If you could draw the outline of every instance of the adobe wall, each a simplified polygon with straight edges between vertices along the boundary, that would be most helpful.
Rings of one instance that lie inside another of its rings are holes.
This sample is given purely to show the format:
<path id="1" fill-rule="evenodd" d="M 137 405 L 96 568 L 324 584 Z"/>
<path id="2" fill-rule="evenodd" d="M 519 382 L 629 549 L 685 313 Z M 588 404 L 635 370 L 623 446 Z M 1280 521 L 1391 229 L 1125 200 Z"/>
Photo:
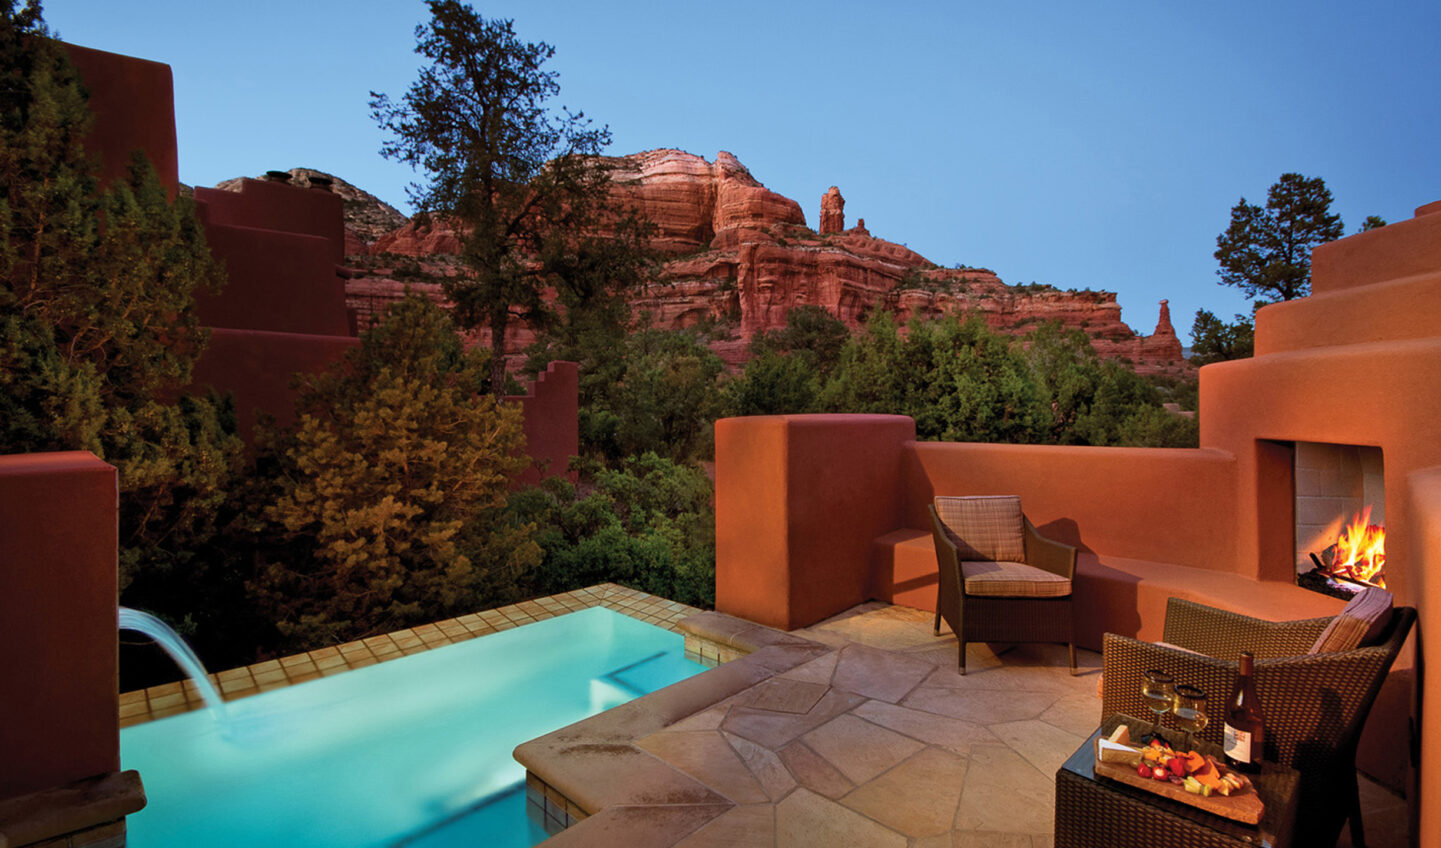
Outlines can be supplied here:
<path id="1" fill-rule="evenodd" d="M 1413 570 L 1417 578 L 1413 582 L 1413 598 L 1420 614 L 1418 626 L 1420 656 L 1433 658 L 1441 656 L 1441 467 L 1414 471 L 1406 480 L 1408 492 L 1406 522 L 1412 529 Z M 1424 677 L 1417 715 L 1422 731 L 1420 742 L 1419 790 L 1414 796 L 1413 808 L 1421 811 L 1417 845 L 1441 845 L 1441 688 L 1436 673 Z"/>
<path id="2" fill-rule="evenodd" d="M 284 183 L 244 178 L 239 192 L 206 188 L 195 188 L 195 200 L 202 210 L 202 217 L 208 225 L 246 227 L 312 236 L 325 240 L 329 246 L 327 257 L 333 265 L 343 263 L 345 256 L 344 244 L 343 201 L 338 195 L 321 189 L 303 188 Z"/>
<path id="3" fill-rule="evenodd" d="M 7 600 L 0 621 L 0 681 L 4 682 L 5 715 L 0 730 L 0 800 L 119 770 L 117 634 L 117 471 L 86 451 L 0 456 L 0 599 Z"/>
<path id="4" fill-rule="evenodd" d="M 1203 444 L 1243 446 L 1269 443 L 1281 451 L 1288 442 L 1306 441 L 1377 446 L 1383 450 L 1388 515 L 1404 515 L 1407 507 L 1406 475 L 1441 462 L 1441 335 L 1427 339 L 1356 345 L 1277 354 L 1217 364 L 1201 370 L 1201 436 Z M 1260 515 L 1245 504 L 1289 500 L 1291 479 L 1285 466 L 1277 473 L 1249 473 L 1244 462 L 1237 489 L 1241 506 L 1238 523 L 1248 540 L 1256 540 L 1263 524 Z M 1280 523 L 1264 522 L 1279 544 L 1266 548 L 1254 542 L 1240 550 L 1242 571 L 1269 580 L 1290 580 L 1294 567 L 1291 532 L 1282 532 Z M 1402 604 L 1411 602 L 1411 529 L 1405 521 L 1391 521 L 1387 528 L 1387 584 Z M 1441 298 L 1440 277 L 1432 295 Z"/>
<path id="5" fill-rule="evenodd" d="M 571 458 L 579 453 L 578 410 L 578 363 L 554 360 L 531 384 L 526 394 L 506 397 L 506 401 L 519 403 L 522 409 L 524 434 L 526 441 L 525 451 L 534 461 L 515 482 L 521 486 L 537 483 L 544 477 L 565 474 Z"/>
<path id="6" fill-rule="evenodd" d="M 902 448 L 915 437 L 914 421 L 906 416 L 872 415 L 786 415 L 723 419 L 716 422 L 716 609 L 786 631 L 805 626 L 867 600 L 870 577 L 870 545 L 873 538 L 897 527 L 901 519 L 900 482 Z"/>
<path id="7" fill-rule="evenodd" d="M 206 223 L 206 239 L 215 258 L 225 266 L 228 282 L 219 294 L 199 293 L 196 298 L 197 315 L 205 326 L 318 335 L 351 336 L 343 283 L 336 273 L 336 263 L 330 258 L 331 242 L 314 236 L 275 230 Z M 312 193 L 301 189 L 287 189 L 296 193 Z"/>
<path id="8" fill-rule="evenodd" d="M 1441 203 L 1431 203 L 1416 208 L 1415 217 L 1318 246 L 1312 254 L 1312 295 L 1322 295 L 1441 270 L 1441 213 Z"/>
<path id="9" fill-rule="evenodd" d="M 1218 530 L 1236 525 L 1236 457 L 1220 450 L 1157 449 L 918 442 L 909 445 L 902 456 L 906 527 L 929 528 L 927 506 L 936 495 L 1021 494 L 1025 515 L 1047 536 L 1088 551 L 1221 570 L 1234 570 L 1237 543 L 1233 534 Z"/>
<path id="10" fill-rule="evenodd" d="M 178 156 L 174 119 L 173 80 L 170 66 L 160 63 L 64 43 L 71 63 L 76 67 L 90 96 L 89 104 L 94 117 L 91 133 L 85 140 L 86 150 L 100 157 L 102 179 L 109 180 L 125 177 L 133 151 L 144 151 L 172 198 L 178 187 Z"/>
<path id="11" fill-rule="evenodd" d="M 283 427 L 295 420 L 294 399 L 291 377 L 299 373 L 320 373 L 344 356 L 345 352 L 359 346 L 358 339 L 342 336 L 281 333 L 252 330 L 212 329 L 209 343 L 194 367 L 192 386 L 195 390 L 211 389 L 232 394 L 240 437 L 248 444 L 253 444 L 254 427 L 259 413 L 265 412 Z"/>

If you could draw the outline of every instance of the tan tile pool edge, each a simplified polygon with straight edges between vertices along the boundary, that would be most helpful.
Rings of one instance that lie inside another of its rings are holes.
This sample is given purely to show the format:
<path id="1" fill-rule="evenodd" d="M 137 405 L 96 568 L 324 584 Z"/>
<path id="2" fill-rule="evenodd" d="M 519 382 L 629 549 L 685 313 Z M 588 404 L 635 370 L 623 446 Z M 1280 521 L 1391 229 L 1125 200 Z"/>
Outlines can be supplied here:
<path id="1" fill-rule="evenodd" d="M 546 846 L 633 844 L 673 845 L 734 807 L 735 803 L 632 743 L 639 739 L 714 706 L 771 677 L 836 649 L 829 646 L 719 613 L 703 612 L 686 619 L 678 629 L 686 635 L 687 652 L 710 658 L 732 655 L 736 660 L 517 746 L 513 756 L 527 768 L 528 813 L 552 835 Z"/>
<path id="2" fill-rule="evenodd" d="M 228 702 L 275 689 L 379 663 L 449 644 L 456 643 L 598 605 L 676 632 L 682 620 L 702 610 L 610 582 L 350 642 L 207 675 Z M 125 727 L 205 707 L 194 681 L 184 680 L 119 694 L 119 727 Z"/>

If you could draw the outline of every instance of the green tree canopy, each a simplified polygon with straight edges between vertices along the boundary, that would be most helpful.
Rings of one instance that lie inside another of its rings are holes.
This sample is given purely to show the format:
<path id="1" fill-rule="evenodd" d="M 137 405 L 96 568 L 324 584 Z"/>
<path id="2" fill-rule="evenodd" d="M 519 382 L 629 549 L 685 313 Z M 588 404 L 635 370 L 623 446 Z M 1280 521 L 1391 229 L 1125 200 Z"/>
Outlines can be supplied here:
<path id="1" fill-rule="evenodd" d="M 1254 324 L 1252 318 L 1239 314 L 1235 315 L 1233 323 L 1226 323 L 1210 312 L 1204 309 L 1197 312 L 1191 331 L 1192 343 L 1192 355 L 1189 361 L 1199 366 L 1221 361 L 1250 357 L 1254 352 Z"/>
<path id="2" fill-rule="evenodd" d="M 557 312 L 539 328 L 535 342 L 528 348 L 524 372 L 536 375 L 555 359 L 579 363 L 579 400 L 584 407 L 597 402 L 625 372 L 625 361 L 617 352 L 624 349 L 633 324 L 628 293 L 651 284 L 659 264 L 649 246 L 649 237 L 655 226 L 633 214 L 624 214 L 603 232 L 586 234 L 568 244 L 556 242 L 541 260 L 552 275 Z"/>
<path id="3" fill-rule="evenodd" d="M 1223 284 L 1241 288 L 1248 297 L 1269 300 L 1289 300 L 1309 295 L 1310 289 L 1311 250 L 1321 244 L 1341 238 L 1344 232 L 1340 216 L 1330 211 L 1332 196 L 1321 177 L 1308 178 L 1296 173 L 1285 173 L 1269 189 L 1266 205 L 1262 207 L 1248 203 L 1244 197 L 1232 208 L 1230 225 L 1218 238 L 1214 255 L 1220 264 L 1218 274 Z"/>
<path id="4" fill-rule="evenodd" d="M 614 383 L 580 414 L 582 447 L 613 460 L 652 451 L 672 460 L 687 460 L 710 456 L 713 422 L 722 410 L 718 381 L 725 369 L 722 360 L 694 332 L 645 329 L 628 335 L 618 357 L 625 366 Z"/>
<path id="5" fill-rule="evenodd" d="M 398 102 L 372 91 L 372 115 L 390 136 L 381 149 L 383 155 L 424 171 L 427 182 L 411 188 L 411 199 L 423 219 L 435 215 L 457 224 L 465 273 L 445 280 L 444 289 L 463 328 L 487 327 L 491 335 L 490 392 L 503 394 L 505 333 L 513 317 L 541 324 L 546 314 L 545 287 L 554 283 L 559 258 L 604 222 L 603 207 L 608 196 L 609 170 L 598 154 L 610 141 L 609 129 L 595 126 L 580 112 L 551 110 L 550 101 L 559 91 L 556 72 L 544 70 L 555 49 L 543 42 L 527 43 L 517 38 L 510 20 L 488 20 L 457 0 L 428 0 L 432 20 L 417 27 L 417 52 L 430 62 Z"/>
<path id="6" fill-rule="evenodd" d="M 815 305 L 800 305 L 788 311 L 784 328 L 759 334 L 752 341 L 750 347 L 752 353 L 759 355 L 771 352 L 795 355 L 808 359 L 822 377 L 827 376 L 838 361 L 840 353 L 852 336 L 848 327 L 823 307 Z"/>
<path id="7" fill-rule="evenodd" d="M 576 463 L 580 486 L 556 476 L 512 496 L 510 507 L 517 521 L 537 525 L 536 539 L 545 552 L 544 563 L 526 578 L 530 593 L 549 594 L 613 581 L 680 602 L 708 608 L 714 605 L 714 535 L 713 486 L 703 470 L 647 452 L 610 462 L 582 461 Z"/>

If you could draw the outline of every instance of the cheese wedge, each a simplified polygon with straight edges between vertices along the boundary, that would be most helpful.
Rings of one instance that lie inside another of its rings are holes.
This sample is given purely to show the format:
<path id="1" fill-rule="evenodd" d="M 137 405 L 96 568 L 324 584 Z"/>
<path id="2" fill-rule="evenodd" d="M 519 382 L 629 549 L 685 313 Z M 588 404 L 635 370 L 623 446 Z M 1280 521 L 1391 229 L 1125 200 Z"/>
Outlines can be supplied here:
<path id="1" fill-rule="evenodd" d="M 1108 741 L 1122 745 L 1130 745 L 1131 741 L 1129 727 L 1124 724 L 1119 724 L 1108 737 Z"/>
<path id="2" fill-rule="evenodd" d="M 1134 766 L 1142 760 L 1142 751 L 1131 746 L 1115 742 L 1105 738 L 1097 739 L 1097 754 L 1100 762 L 1117 763 Z"/>

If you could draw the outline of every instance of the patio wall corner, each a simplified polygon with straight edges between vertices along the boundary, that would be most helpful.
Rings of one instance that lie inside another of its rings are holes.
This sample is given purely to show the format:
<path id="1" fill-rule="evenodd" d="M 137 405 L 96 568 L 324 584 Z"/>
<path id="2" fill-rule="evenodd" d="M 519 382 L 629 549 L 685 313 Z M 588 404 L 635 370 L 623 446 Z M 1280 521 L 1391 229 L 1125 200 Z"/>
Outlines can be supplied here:
<path id="1" fill-rule="evenodd" d="M 871 545 L 874 538 L 899 527 L 902 511 L 899 481 L 902 452 L 916 434 L 910 417 L 890 415 L 787 415 L 723 419 L 716 424 L 716 607 L 721 612 L 785 630 L 803 627 L 866 601 L 870 586 Z"/>
<path id="2" fill-rule="evenodd" d="M 117 633 L 117 470 L 87 452 L 57 452 L 0 456 L 0 598 L 13 598 L 0 622 L 0 678 L 6 689 L 6 717 L 0 728 L 0 799 L 12 798 L 119 770 Z"/>

